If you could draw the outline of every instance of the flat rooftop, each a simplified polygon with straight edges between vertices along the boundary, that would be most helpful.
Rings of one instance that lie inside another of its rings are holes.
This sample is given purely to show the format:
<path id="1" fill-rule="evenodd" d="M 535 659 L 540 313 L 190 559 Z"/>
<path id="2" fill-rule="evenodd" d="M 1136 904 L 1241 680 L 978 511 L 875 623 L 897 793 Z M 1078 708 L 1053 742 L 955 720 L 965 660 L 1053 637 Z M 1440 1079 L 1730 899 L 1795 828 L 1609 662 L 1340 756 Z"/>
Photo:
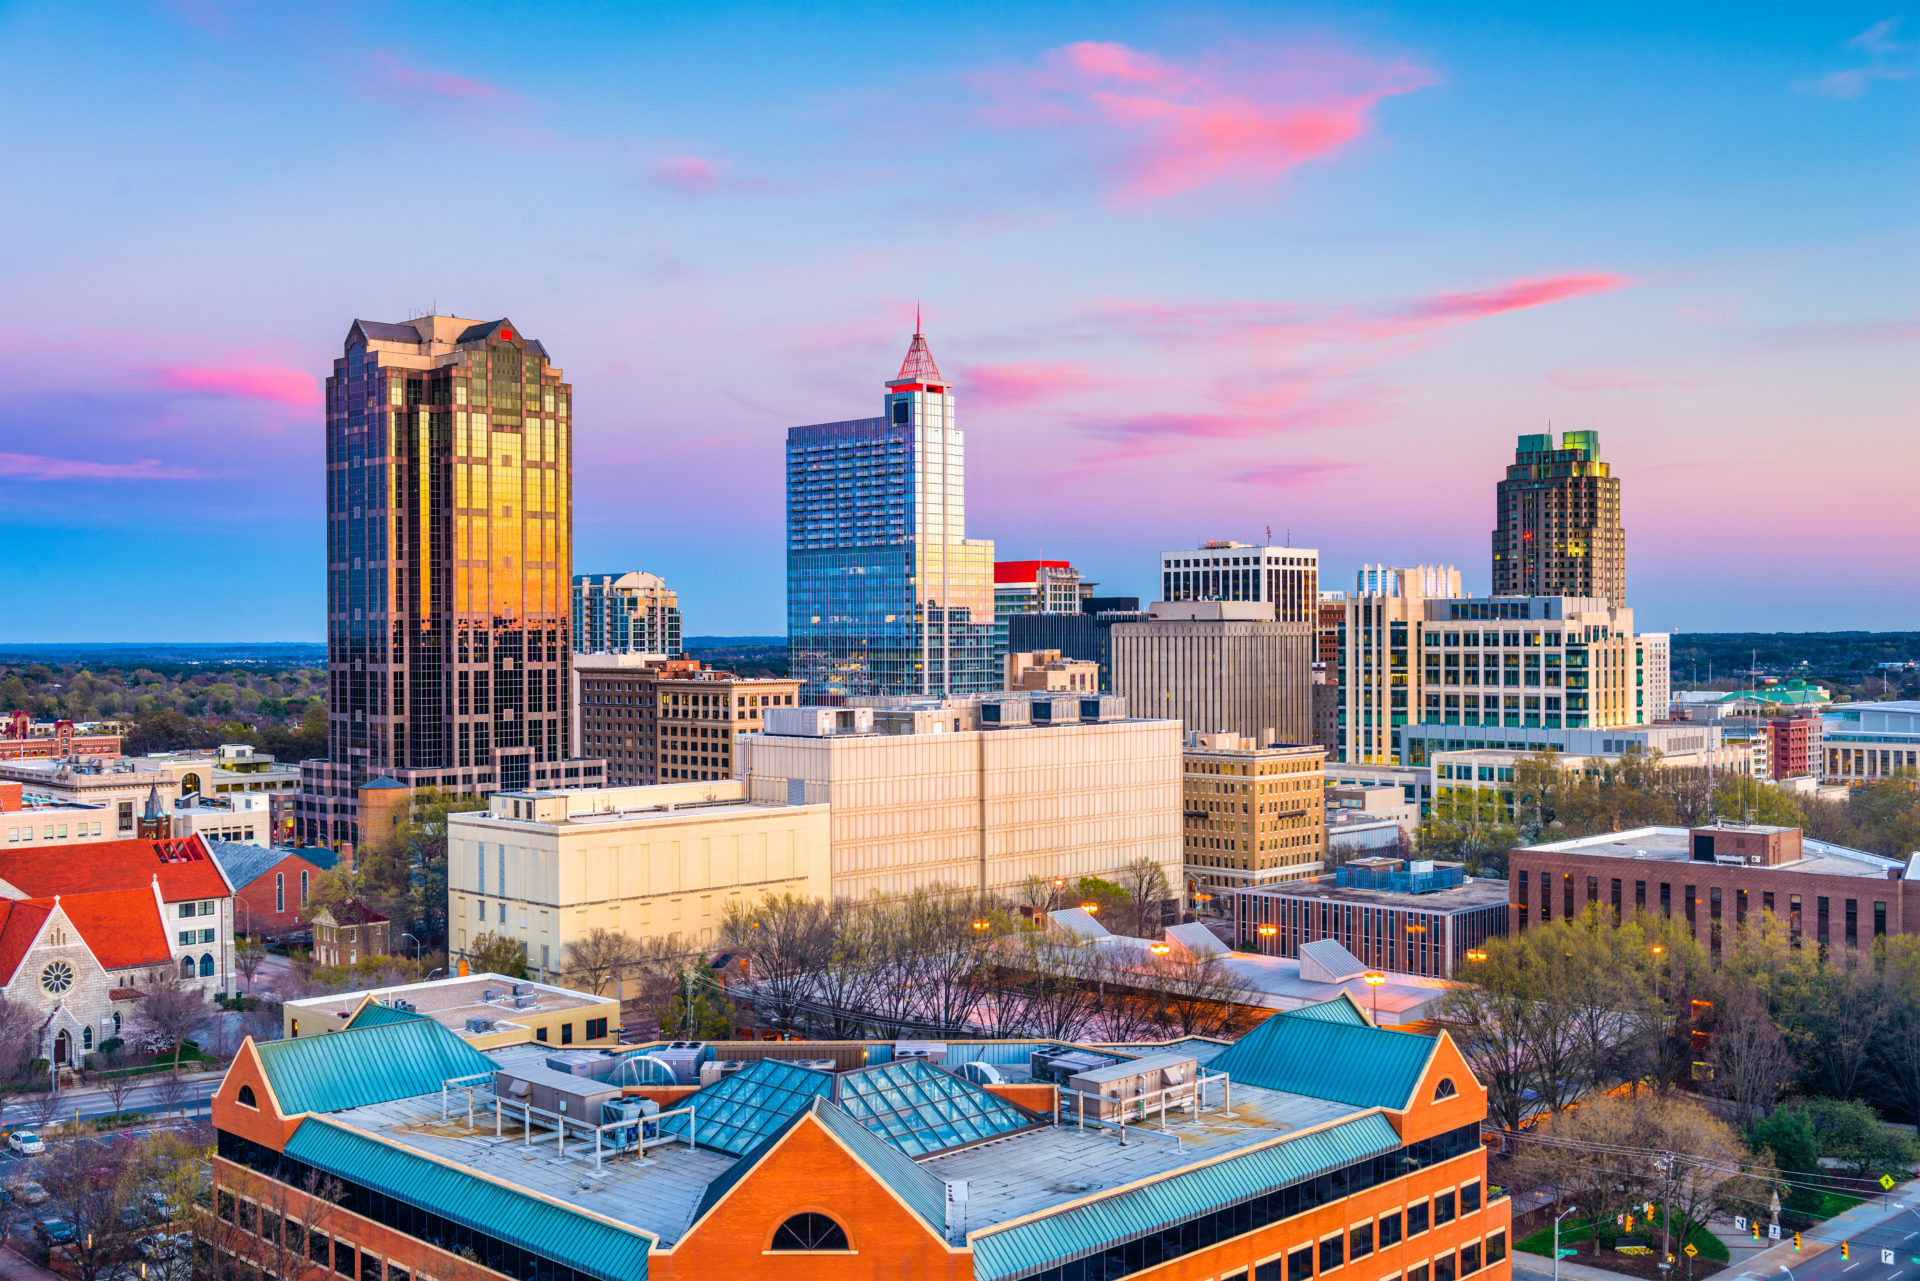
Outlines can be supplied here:
<path id="1" fill-rule="evenodd" d="M 1115 1129 L 1044 1124 L 917 1161 L 938 1179 L 970 1179 L 969 1226 L 977 1228 L 1078 1201 L 1090 1193 L 1171 1172 L 1271 1141 L 1282 1135 L 1362 1113 L 1366 1108 L 1234 1082 L 1231 1112 L 1171 1113 L 1164 1129 L 1155 1118 L 1128 1127 L 1125 1147 Z M 736 1158 L 720 1151 L 675 1142 L 647 1149 L 644 1155 L 607 1153 L 596 1170 L 589 1141 L 570 1137 L 562 1153 L 553 1130 L 536 1123 L 530 1138 L 518 1119 L 507 1114 L 496 1124 L 488 1089 L 475 1090 L 473 1125 L 468 1124 L 465 1090 L 449 1091 L 444 1120 L 440 1093 L 422 1095 L 330 1113 L 328 1118 L 473 1171 L 653 1233 L 669 1247 L 688 1230 L 709 1184 L 735 1166 Z M 506 1069 L 529 1063 L 529 1046 L 488 1053 Z M 1140 1047 L 1149 1054 L 1165 1051 L 1157 1047 Z"/>
<path id="2" fill-rule="evenodd" d="M 1420 893 L 1337 886 L 1330 877 L 1303 879 L 1252 889 L 1245 892 L 1383 906 L 1403 910 L 1448 912 L 1508 904 L 1509 899 L 1508 883 L 1504 880 L 1468 877 L 1460 886 Z M 1369 823 L 1386 821 L 1376 816 L 1369 816 Z"/>
<path id="3" fill-rule="evenodd" d="M 1650 827 L 1522 847 L 1521 852 L 1551 852 L 1665 863 L 1691 863 L 1690 828 Z M 1754 872 L 1775 872 L 1886 879 L 1890 872 L 1906 867 L 1902 861 L 1803 837 L 1801 859 L 1768 867 L 1728 862 L 1726 866 L 1739 866 Z M 1739 830 L 1762 833 L 1777 832 L 1788 829 L 1749 826 Z"/>
<path id="4" fill-rule="evenodd" d="M 288 1001 L 287 1006 L 344 1017 L 352 1014 L 366 998 L 388 1006 L 396 999 L 410 1002 L 419 1013 L 464 1036 L 468 1017 L 491 1019 L 496 1025 L 514 1023 L 516 1018 L 613 1004 L 612 997 L 599 997 L 554 986 L 488 974 L 446 979 Z M 511 990 L 517 984 L 535 998 L 531 1005 L 516 1008 Z M 492 1001 L 485 998 L 489 990 L 496 994 Z"/>

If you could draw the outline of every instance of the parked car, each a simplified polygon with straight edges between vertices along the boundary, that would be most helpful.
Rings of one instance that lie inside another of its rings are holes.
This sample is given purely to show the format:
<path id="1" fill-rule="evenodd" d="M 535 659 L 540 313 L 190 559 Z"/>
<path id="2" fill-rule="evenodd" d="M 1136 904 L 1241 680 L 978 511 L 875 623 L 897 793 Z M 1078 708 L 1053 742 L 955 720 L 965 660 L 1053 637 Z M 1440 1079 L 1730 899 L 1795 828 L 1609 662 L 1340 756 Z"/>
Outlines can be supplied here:
<path id="1" fill-rule="evenodd" d="M 35 1132 L 21 1130 L 10 1133 L 7 1137 L 7 1145 L 10 1151 L 23 1156 L 37 1155 L 45 1151 L 45 1143 Z"/>
<path id="2" fill-rule="evenodd" d="M 70 1243 L 76 1239 L 74 1230 L 70 1224 L 60 1218 L 39 1219 L 34 1226 L 35 1233 L 39 1240 L 49 1248 Z"/>
<path id="3" fill-rule="evenodd" d="M 140 1256 L 145 1259 L 154 1260 L 182 1257 L 190 1242 L 183 1240 L 189 1234 L 169 1235 L 162 1232 L 137 1239 L 135 1244 Z"/>
<path id="4" fill-rule="evenodd" d="M 36 1182 L 26 1180 L 10 1185 L 12 1197 L 21 1204 L 28 1206 L 34 1206 L 44 1203 L 48 1198 L 47 1191 Z"/>

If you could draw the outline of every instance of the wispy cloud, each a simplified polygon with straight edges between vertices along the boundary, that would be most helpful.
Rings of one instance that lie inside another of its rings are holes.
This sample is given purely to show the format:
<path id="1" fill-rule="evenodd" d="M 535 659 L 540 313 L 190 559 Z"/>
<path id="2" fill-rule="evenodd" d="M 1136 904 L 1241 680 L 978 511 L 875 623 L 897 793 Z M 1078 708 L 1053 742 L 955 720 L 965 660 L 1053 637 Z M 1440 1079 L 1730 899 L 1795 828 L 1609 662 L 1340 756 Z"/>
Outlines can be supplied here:
<path id="1" fill-rule="evenodd" d="M 724 159 L 693 156 L 676 156 L 659 159 L 651 165 L 650 175 L 653 182 L 689 196 L 702 197 L 712 195 L 727 181 L 733 168 L 732 162 Z"/>
<path id="2" fill-rule="evenodd" d="M 1392 304 L 1304 304 L 1230 300 L 1168 303 L 1118 300 L 1103 304 L 1103 322 L 1110 327 L 1162 345 L 1249 343 L 1298 347 L 1329 343 L 1369 343 L 1409 336 L 1588 295 L 1623 289 L 1633 282 L 1626 276 L 1610 273 L 1584 272 L 1518 279 L 1484 289 L 1436 294 Z"/>
<path id="3" fill-rule="evenodd" d="M 514 96 L 512 92 L 500 86 L 447 71 L 416 66 L 403 61 L 392 50 L 375 51 L 370 60 L 370 70 L 374 88 L 389 95 L 476 103 L 502 103 Z"/>
<path id="4" fill-rule="evenodd" d="M 1160 199 L 1226 182 L 1257 187 L 1273 183 L 1304 162 L 1327 156 L 1364 137 L 1382 100 L 1439 83 L 1435 71 L 1406 61 L 1381 61 L 1326 47 L 1257 51 L 1234 62 L 1217 56 L 1190 62 L 1169 61 L 1116 43 L 1080 42 L 1049 51 L 1036 66 L 983 73 L 974 79 L 993 99 L 986 119 L 1001 126 L 1069 131 L 1080 144 L 1104 154 L 1122 199 Z"/>
<path id="5" fill-rule="evenodd" d="M 1862 96 L 1878 81 L 1895 82 L 1920 78 L 1920 45 L 1896 38 L 1902 19 L 1896 16 L 1878 22 L 1846 42 L 1845 47 L 1865 57 L 1863 64 L 1797 82 L 1799 91 L 1822 96 L 1850 99 Z"/>
<path id="6" fill-rule="evenodd" d="M 961 379 L 969 401 L 985 406 L 1003 408 L 1023 405 L 1104 386 L 1113 386 L 1118 382 L 1072 361 L 1027 361 L 991 366 L 977 366 L 965 370 Z"/>
<path id="7" fill-rule="evenodd" d="M 113 463 L 14 453 L 0 453 L 0 476 L 18 480 L 48 482 L 100 480 L 164 480 L 201 478 L 203 473 L 190 468 L 169 467 L 154 459 L 142 459 Z"/>
<path id="8" fill-rule="evenodd" d="M 1335 461 L 1293 463 L 1263 465 L 1235 474 L 1231 479 L 1241 483 L 1265 487 L 1298 487 L 1353 468 L 1354 463 Z"/>
<path id="9" fill-rule="evenodd" d="M 259 400 L 297 408 L 311 408 L 322 403 L 318 379 L 304 370 L 278 367 L 234 367 L 167 365 L 154 369 L 154 382 L 162 390 L 191 395 L 199 395 L 228 399 Z"/>

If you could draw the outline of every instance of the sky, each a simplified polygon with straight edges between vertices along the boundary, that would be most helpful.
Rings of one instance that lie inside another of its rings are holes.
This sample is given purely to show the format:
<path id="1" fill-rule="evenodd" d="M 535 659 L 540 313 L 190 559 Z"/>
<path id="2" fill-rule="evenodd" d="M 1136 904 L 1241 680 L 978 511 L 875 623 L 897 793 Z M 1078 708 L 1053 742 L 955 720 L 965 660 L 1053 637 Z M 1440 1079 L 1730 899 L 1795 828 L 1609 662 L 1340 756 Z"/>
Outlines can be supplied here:
<path id="1" fill-rule="evenodd" d="M 687 635 L 779 634 L 784 620 L 783 439 L 789 425 L 873 415 L 907 347 L 917 306 L 966 428 L 968 529 L 1005 559 L 1068 558 L 1112 594 L 1153 595 L 1159 552 L 1222 537 L 1319 548 L 1324 589 L 1350 588 L 1359 565 L 1450 564 L 1487 591 L 1495 489 L 1519 434 L 1594 428 L 1622 486 L 1630 600 L 1642 631 L 1920 629 L 1920 8 L 1903 4 L 567 5 L 40 4 L 0 2 L 0 244 L 0 642 L 319 640 L 324 622 L 321 386 L 354 318 L 504 317 L 542 342 L 575 388 L 575 571 L 653 570 L 679 588 Z"/>

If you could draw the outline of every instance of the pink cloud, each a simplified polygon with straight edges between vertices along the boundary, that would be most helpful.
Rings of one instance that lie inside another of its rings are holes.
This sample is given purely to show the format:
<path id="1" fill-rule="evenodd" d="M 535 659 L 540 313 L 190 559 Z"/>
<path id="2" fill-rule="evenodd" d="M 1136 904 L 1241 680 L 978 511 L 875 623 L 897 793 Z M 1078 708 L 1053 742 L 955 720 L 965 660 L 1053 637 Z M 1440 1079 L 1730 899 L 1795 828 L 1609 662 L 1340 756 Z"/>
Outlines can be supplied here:
<path id="1" fill-rule="evenodd" d="M 728 160 L 693 156 L 665 157 L 654 162 L 650 169 L 654 183 L 671 188 L 689 196 L 702 197 L 714 194 L 726 179 L 733 166 Z"/>
<path id="2" fill-rule="evenodd" d="M 1264 465 L 1241 472 L 1230 478 L 1241 483 L 1269 487 L 1292 487 L 1319 480 L 1335 473 L 1351 469 L 1355 464 L 1347 462 L 1326 461 L 1301 463 Z"/>
<path id="3" fill-rule="evenodd" d="M 404 63 L 390 51 L 376 51 L 371 59 L 373 75 L 379 86 L 389 91 L 469 102 L 502 102 L 511 96 L 508 91 L 496 85 L 462 76 L 455 73 L 412 66 Z"/>
<path id="4" fill-rule="evenodd" d="M 1117 382 L 1073 362 L 1026 361 L 994 366 L 981 366 L 968 369 L 961 380 L 970 401 L 983 406 L 1013 407 L 1102 386 L 1110 386 Z"/>
<path id="5" fill-rule="evenodd" d="M 108 463 L 15 453 L 0 453 L 0 476 L 32 481 L 138 480 L 195 479 L 203 474 L 192 469 L 167 467 L 154 459 L 139 459 L 124 463 Z"/>
<path id="6" fill-rule="evenodd" d="M 1001 124 L 1074 130 L 1106 152 L 1124 198 L 1158 199 L 1230 181 L 1246 185 L 1269 185 L 1300 164 L 1332 153 L 1364 137 L 1379 102 L 1438 83 L 1435 72 L 1410 63 L 1378 61 L 1329 49 L 1297 50 L 1248 60 L 1258 65 L 1242 71 L 1212 59 L 1196 63 L 1169 62 L 1115 43 L 1081 42 L 1048 52 L 1037 67 L 978 78 L 996 100 L 987 118 Z"/>
<path id="7" fill-rule="evenodd" d="M 1381 305 L 1264 303 L 1232 300 L 1195 303 L 1146 303 L 1124 300 L 1104 304 L 1104 319 L 1115 328 L 1166 346 L 1200 341 L 1211 343 L 1281 343 L 1294 347 L 1325 343 L 1367 343 L 1394 339 L 1629 286 L 1631 279 L 1611 273 L 1571 273 L 1553 276 L 1519 279 L 1486 289 L 1433 295 L 1396 304 Z"/>
<path id="8" fill-rule="evenodd" d="M 312 374 L 300 369 L 265 367 L 161 366 L 155 372 L 156 382 L 162 389 L 187 394 L 233 399 L 262 400 L 297 408 L 310 408 L 321 403 L 319 382 Z"/>

